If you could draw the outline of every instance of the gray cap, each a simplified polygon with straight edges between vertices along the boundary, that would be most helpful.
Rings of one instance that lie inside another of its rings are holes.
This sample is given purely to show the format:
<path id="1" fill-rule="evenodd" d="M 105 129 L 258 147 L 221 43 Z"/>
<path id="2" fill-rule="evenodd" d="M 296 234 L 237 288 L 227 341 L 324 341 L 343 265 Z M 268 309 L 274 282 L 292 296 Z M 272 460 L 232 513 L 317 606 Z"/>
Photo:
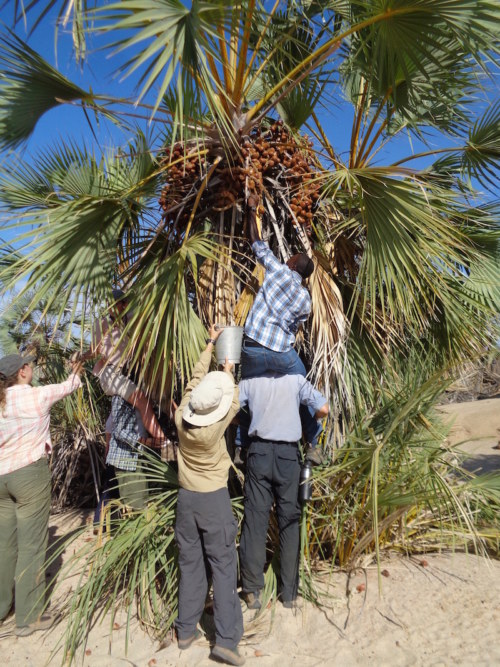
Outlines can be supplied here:
<path id="1" fill-rule="evenodd" d="M 34 361 L 36 357 L 32 355 L 22 356 L 18 354 L 10 354 L 0 359 L 0 375 L 6 378 L 12 376 L 18 372 L 24 365 Z"/>

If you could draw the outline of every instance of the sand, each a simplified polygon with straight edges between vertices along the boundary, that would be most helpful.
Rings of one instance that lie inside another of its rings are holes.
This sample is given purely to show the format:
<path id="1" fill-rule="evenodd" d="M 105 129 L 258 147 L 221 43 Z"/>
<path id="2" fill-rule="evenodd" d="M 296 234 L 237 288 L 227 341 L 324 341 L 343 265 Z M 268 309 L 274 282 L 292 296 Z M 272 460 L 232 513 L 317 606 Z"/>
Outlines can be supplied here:
<path id="1" fill-rule="evenodd" d="M 247 664 L 257 667 L 317 666 L 326 665 L 345 667 L 361 665 L 400 666 L 500 665 L 500 562 L 466 553 L 441 553 L 414 557 L 394 556 L 384 559 L 381 568 L 386 576 L 379 575 L 376 565 L 349 575 L 337 572 L 328 587 L 328 604 L 320 610 L 305 602 L 301 610 L 286 610 L 279 604 L 265 611 L 255 620 L 255 612 L 243 611 L 247 635 L 240 648 Z M 77 663 L 90 667 L 130 665 L 139 667 L 211 666 L 208 641 L 201 639 L 187 651 L 180 652 L 175 641 L 161 649 L 133 620 L 128 651 L 125 652 L 124 614 L 115 619 L 120 627 L 111 634 L 108 623 L 97 626 L 90 633 L 85 654 L 81 654 Z M 467 463 L 471 469 L 500 470 L 500 450 L 493 449 L 500 435 L 500 399 L 443 406 L 442 411 L 456 419 L 449 441 L 472 456 Z M 39 633 L 27 638 L 16 638 L 9 633 L 12 623 L 0 628 L 0 655 L 4 665 L 40 666 L 46 664 L 64 629 L 64 621 L 47 633 Z M 51 523 L 52 534 L 61 534 L 83 518 L 74 513 L 63 517 L 54 517 Z M 56 665 L 61 663 L 60 653 L 49 663 Z"/>

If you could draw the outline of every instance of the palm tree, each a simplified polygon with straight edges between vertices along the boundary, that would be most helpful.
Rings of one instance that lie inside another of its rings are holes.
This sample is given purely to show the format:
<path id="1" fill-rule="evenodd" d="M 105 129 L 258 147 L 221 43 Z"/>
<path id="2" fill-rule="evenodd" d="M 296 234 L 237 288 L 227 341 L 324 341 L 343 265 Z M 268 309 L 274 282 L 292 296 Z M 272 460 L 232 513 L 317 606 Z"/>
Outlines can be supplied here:
<path id="1" fill-rule="evenodd" d="M 182 382 L 199 350 L 206 322 L 243 323 L 260 277 L 245 239 L 244 203 L 250 192 L 259 195 L 262 229 L 280 259 L 297 250 L 313 255 L 317 266 L 312 284 L 313 312 L 302 341 L 315 379 L 339 398 L 357 392 L 357 359 L 369 357 L 376 363 L 392 345 L 438 348 L 448 358 L 480 352 L 496 335 L 486 324 L 498 308 L 496 209 L 478 188 L 493 188 L 499 163 L 500 105 L 493 100 L 478 117 L 476 99 L 498 54 L 498 5 L 487 0 L 376 0 L 265 4 L 193 1 L 190 7 L 174 0 L 129 0 L 118 3 L 60 3 L 60 18 L 72 22 L 77 57 L 84 59 L 86 33 L 100 33 L 113 54 L 131 53 L 117 62 L 123 77 L 141 71 L 139 96 L 119 99 L 85 90 L 66 79 L 13 33 L 4 31 L 0 50 L 2 98 L 0 112 L 0 142 L 8 149 L 27 141 L 38 119 L 57 105 L 72 103 L 120 125 L 129 136 L 135 116 L 148 116 L 160 130 L 147 136 L 137 129 L 135 138 L 105 154 L 67 139 L 38 153 L 29 164 L 6 160 L 0 172 L 4 211 L 24 230 L 21 256 L 0 274 L 7 285 L 19 280 L 62 294 L 61 308 L 82 302 L 99 308 L 114 279 L 132 290 L 131 316 L 127 328 L 135 361 L 139 361 L 147 388 L 161 395 L 175 370 Z M 342 97 L 351 103 L 352 129 L 347 156 L 332 144 L 330 109 Z M 426 149 L 391 162 L 389 146 L 405 133 Z M 38 22 L 52 3 L 34 2 L 27 7 Z M 387 164 L 380 164 L 379 155 L 389 156 Z"/>
<path id="2" fill-rule="evenodd" d="M 500 300 L 498 280 L 498 218 L 494 190 L 500 164 L 500 104 L 488 90 L 498 58 L 500 6 L 491 0 L 339 0 L 229 3 L 223 0 L 143 0 L 16 3 L 13 11 L 37 24 L 56 5 L 63 25 L 72 25 L 76 58 L 85 63 L 88 33 L 105 40 L 104 52 L 115 56 L 123 87 L 136 76 L 138 92 L 115 97 L 73 84 L 16 35 L 4 29 L 0 42 L 0 144 L 13 152 L 0 164 L 0 187 L 5 226 L 18 231 L 17 255 L 0 263 L 0 284 L 9 287 L 21 280 L 38 295 L 26 306 L 26 314 L 57 296 L 60 312 L 99 311 L 116 283 L 130 289 L 130 356 L 140 367 L 145 386 L 157 397 L 183 382 L 199 352 L 208 322 L 243 323 L 261 277 L 246 239 L 245 202 L 251 192 L 259 197 L 261 230 L 280 260 L 297 251 L 309 252 L 317 265 L 311 285 L 313 311 L 301 341 L 314 380 L 324 387 L 337 410 L 348 407 L 344 447 L 332 466 L 315 473 L 321 501 L 307 518 L 310 554 L 333 555 L 345 565 L 386 541 L 414 539 L 457 532 L 467 540 L 476 519 L 482 522 L 476 541 L 499 538 L 492 518 L 498 505 L 498 482 L 459 476 L 447 482 L 447 465 L 430 411 L 439 387 L 439 369 L 481 353 L 498 338 L 494 322 Z M 147 518 L 135 517 L 122 526 L 119 577 L 129 567 L 134 576 L 118 582 L 110 566 L 113 540 L 92 554 L 92 573 L 102 573 L 75 592 L 74 610 L 86 599 L 94 611 L 82 613 L 86 622 L 95 613 L 93 590 L 138 591 L 136 563 L 146 563 L 150 574 L 176 566 L 171 553 L 147 550 L 148 558 L 129 563 L 128 544 Z M 27 143 L 40 117 L 61 104 L 79 105 L 91 131 L 83 144 L 67 137 L 21 163 L 14 151 Z M 93 139 L 93 117 L 122 129 L 124 140 L 112 150 L 102 150 Z M 352 126 L 345 143 L 337 135 L 340 104 L 349 109 Z M 171 620 L 172 605 L 145 618 L 165 631 Z M 395 159 L 393 148 L 404 136 L 419 148 Z M 171 504 L 164 513 L 158 500 L 158 520 L 167 534 L 173 515 Z M 82 636 L 69 638 L 70 655 Z M 412 528 L 401 536 L 404 519 Z M 73 632 L 82 619 L 75 614 Z"/>

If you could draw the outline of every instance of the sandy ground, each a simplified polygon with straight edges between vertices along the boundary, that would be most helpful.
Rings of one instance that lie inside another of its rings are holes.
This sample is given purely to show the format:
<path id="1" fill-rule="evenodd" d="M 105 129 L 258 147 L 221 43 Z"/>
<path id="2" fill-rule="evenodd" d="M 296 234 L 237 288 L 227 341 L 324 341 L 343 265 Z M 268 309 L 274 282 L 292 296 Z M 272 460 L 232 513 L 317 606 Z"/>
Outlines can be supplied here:
<path id="1" fill-rule="evenodd" d="M 336 573 L 328 588 L 328 603 L 321 611 L 307 603 L 301 610 L 285 610 L 280 604 L 264 611 L 256 620 L 254 612 L 244 611 L 246 637 L 239 648 L 248 664 L 256 667 L 319 666 L 345 667 L 370 664 L 380 666 L 448 666 L 453 665 L 500 666 L 500 562 L 462 553 L 443 553 L 410 558 L 395 556 L 383 561 L 384 576 L 380 576 L 375 566 L 358 571 L 349 578 L 345 573 Z M 208 642 L 202 638 L 186 652 L 179 651 L 175 641 L 162 649 L 144 633 L 134 620 L 129 645 L 125 653 L 124 616 L 116 618 L 118 628 L 111 637 L 109 623 L 98 626 L 90 632 L 85 654 L 81 654 L 77 662 L 86 667 L 116 667 L 123 665 L 142 667 L 211 666 Z M 442 410 L 456 419 L 450 438 L 451 444 L 461 443 L 460 448 L 472 456 L 466 464 L 473 470 L 500 470 L 500 450 L 494 449 L 500 435 L 500 399 L 443 406 Z M 12 622 L 0 628 L 0 656 L 4 665 L 40 666 L 47 664 L 64 628 L 64 621 L 48 633 L 39 633 L 27 638 L 16 638 L 10 634 Z M 80 515 L 65 518 L 55 517 L 51 524 L 52 535 L 59 535 L 82 520 Z M 60 652 L 49 664 L 61 664 Z"/>

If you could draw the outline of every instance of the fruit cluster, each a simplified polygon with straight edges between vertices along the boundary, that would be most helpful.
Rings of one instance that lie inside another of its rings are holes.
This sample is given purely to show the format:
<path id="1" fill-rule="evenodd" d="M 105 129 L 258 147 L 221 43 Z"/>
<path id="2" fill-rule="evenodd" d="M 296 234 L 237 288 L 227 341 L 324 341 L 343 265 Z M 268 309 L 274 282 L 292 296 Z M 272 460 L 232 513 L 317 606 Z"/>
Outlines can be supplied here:
<path id="1" fill-rule="evenodd" d="M 225 156 L 210 174 L 210 180 L 202 195 L 197 212 L 197 219 L 203 220 L 211 217 L 211 213 L 229 210 L 237 203 L 243 203 L 251 194 L 257 195 L 262 205 L 265 196 L 284 212 L 284 217 L 302 225 L 309 231 L 320 192 L 318 173 L 315 167 L 310 143 L 303 141 L 299 144 L 280 120 L 267 127 L 256 127 L 247 135 L 239 137 L 239 147 L 230 158 Z M 167 178 L 159 202 L 165 218 L 173 223 L 181 230 L 190 216 L 196 195 L 218 152 L 214 150 L 207 154 L 178 142 L 163 158 Z M 260 214 L 265 215 L 265 207 L 261 205 Z"/>

